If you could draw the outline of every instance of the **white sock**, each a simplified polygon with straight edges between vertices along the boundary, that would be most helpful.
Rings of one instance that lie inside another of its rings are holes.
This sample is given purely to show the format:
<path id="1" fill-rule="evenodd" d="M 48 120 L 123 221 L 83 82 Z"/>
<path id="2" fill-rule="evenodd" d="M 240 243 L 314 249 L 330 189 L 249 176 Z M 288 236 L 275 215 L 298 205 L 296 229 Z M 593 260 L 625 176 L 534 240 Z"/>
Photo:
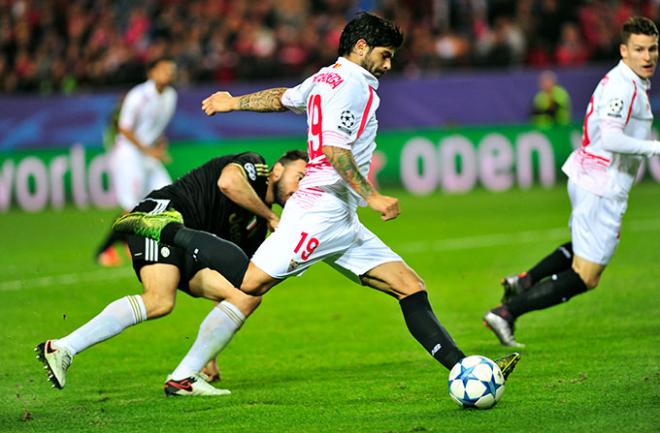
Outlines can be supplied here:
<path id="1" fill-rule="evenodd" d="M 70 350 L 74 355 L 97 343 L 101 342 L 118 334 L 128 327 L 139 323 L 147 319 L 146 307 L 140 295 L 134 295 L 121 298 L 111 303 L 99 314 L 88 322 L 65 337 L 56 341 L 54 346 L 62 346 Z"/>
<path id="2" fill-rule="evenodd" d="M 229 342 L 241 326 L 245 320 L 245 316 L 237 307 L 226 301 L 222 301 L 207 315 L 201 325 L 196 339 L 189 351 L 172 374 L 173 380 L 180 380 L 191 376 L 201 371 L 205 364 L 216 356 Z"/>

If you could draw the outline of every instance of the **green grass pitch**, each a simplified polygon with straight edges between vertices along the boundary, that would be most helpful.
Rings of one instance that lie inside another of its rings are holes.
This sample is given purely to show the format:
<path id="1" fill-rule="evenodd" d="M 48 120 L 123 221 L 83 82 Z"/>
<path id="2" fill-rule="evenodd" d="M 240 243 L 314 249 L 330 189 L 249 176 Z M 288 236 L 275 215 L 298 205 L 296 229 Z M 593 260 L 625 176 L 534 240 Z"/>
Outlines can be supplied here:
<path id="1" fill-rule="evenodd" d="M 384 295 L 354 284 L 323 264 L 274 288 L 220 358 L 224 386 L 233 391 L 230 397 L 164 399 L 162 383 L 189 347 L 211 303 L 179 294 L 177 307 L 170 316 L 126 330 L 123 334 L 75 357 L 64 391 L 52 390 L 32 350 L 41 340 L 63 336 L 95 315 L 114 299 L 141 291 L 129 266 L 111 270 L 98 268 L 90 255 L 113 218 L 114 211 L 64 209 L 35 215 L 15 212 L 0 215 L 0 316 L 3 337 L 0 352 L 0 432 L 101 432 L 461 432 L 503 432 L 536 431 L 562 432 L 659 431 L 660 415 L 660 184 L 641 183 L 633 190 L 619 248 L 598 289 L 557 307 L 525 316 L 518 323 L 517 338 L 528 345 L 499 405 L 489 411 L 461 410 L 447 397 L 447 373 L 408 335 L 397 302 Z M 401 218 L 384 224 L 369 210 L 361 211 L 362 220 L 407 260 L 425 280 L 437 315 L 466 353 L 496 357 L 508 353 L 481 323 L 481 315 L 500 300 L 499 278 L 505 274 L 523 271 L 567 238 L 568 199 L 564 187 L 494 194 L 483 191 L 461 196 L 434 195 L 421 198 L 390 190 L 401 199 Z"/>

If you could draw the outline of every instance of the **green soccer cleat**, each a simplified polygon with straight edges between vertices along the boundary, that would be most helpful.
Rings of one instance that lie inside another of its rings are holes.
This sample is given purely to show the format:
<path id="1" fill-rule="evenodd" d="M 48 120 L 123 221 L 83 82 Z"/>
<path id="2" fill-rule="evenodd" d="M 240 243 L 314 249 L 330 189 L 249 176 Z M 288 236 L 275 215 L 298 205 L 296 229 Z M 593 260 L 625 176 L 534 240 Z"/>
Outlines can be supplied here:
<path id="1" fill-rule="evenodd" d="M 53 344 L 58 340 L 48 340 L 37 345 L 34 350 L 37 352 L 37 359 L 43 363 L 48 373 L 48 380 L 52 383 L 54 388 L 61 389 L 65 386 L 66 380 L 66 374 L 73 358 L 72 354 L 65 347 L 57 347 Z"/>
<path id="2" fill-rule="evenodd" d="M 511 354 L 497 359 L 496 358 L 495 362 L 500 369 L 505 380 L 507 380 L 508 377 L 515 368 L 517 364 L 521 357 L 520 353 L 515 352 Z"/>
<path id="3" fill-rule="evenodd" d="M 225 389 L 215 388 L 207 382 L 198 374 L 179 380 L 175 380 L 168 376 L 164 387 L 164 392 L 167 397 L 172 396 L 222 396 L 232 394 L 229 390 Z"/>
<path id="4" fill-rule="evenodd" d="M 122 233 L 133 234 L 155 240 L 160 241 L 161 232 L 166 225 L 170 223 L 176 223 L 183 224 L 183 217 L 178 211 L 171 209 L 157 214 L 136 211 L 128 213 L 116 219 L 113 225 L 113 230 Z"/>

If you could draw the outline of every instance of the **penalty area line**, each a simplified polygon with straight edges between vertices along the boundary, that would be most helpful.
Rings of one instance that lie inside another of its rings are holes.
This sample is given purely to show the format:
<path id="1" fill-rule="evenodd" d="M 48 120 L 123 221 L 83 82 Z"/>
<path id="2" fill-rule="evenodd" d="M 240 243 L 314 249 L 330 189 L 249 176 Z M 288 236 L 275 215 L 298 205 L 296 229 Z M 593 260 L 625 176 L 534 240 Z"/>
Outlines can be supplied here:
<path id="1" fill-rule="evenodd" d="M 433 241 L 422 241 L 405 243 L 394 249 L 399 252 L 412 254 L 431 251 L 435 252 L 468 250 L 509 245 L 516 245 L 544 241 L 570 239 L 570 232 L 569 227 L 540 230 L 536 230 L 507 233 L 496 233 L 483 235 L 444 239 Z M 639 232 L 660 231 L 660 219 L 646 219 L 644 220 L 624 221 L 623 226 L 624 236 L 626 231 Z"/>
<path id="2" fill-rule="evenodd" d="M 45 276 L 39 277 L 5 281 L 0 281 L 0 291 L 9 291 L 33 288 L 39 288 L 55 286 L 64 286 L 85 283 L 90 283 L 108 281 L 133 275 L 133 268 L 120 268 L 111 270 L 106 269 L 87 272 Z"/>

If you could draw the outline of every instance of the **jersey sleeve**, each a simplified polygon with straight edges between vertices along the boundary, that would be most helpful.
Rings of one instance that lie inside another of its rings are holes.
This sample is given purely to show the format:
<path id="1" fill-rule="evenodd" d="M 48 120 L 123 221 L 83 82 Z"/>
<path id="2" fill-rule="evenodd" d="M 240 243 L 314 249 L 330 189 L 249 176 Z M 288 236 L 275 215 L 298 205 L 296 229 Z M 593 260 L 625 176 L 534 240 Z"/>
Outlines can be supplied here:
<path id="1" fill-rule="evenodd" d="M 373 99 L 373 90 L 365 83 L 355 80 L 350 80 L 335 89 L 326 89 L 321 96 L 322 129 L 323 145 L 332 146 L 349 149 L 358 137 L 370 113 Z"/>
<path id="2" fill-rule="evenodd" d="M 250 184 L 254 187 L 265 182 L 269 174 L 269 169 L 262 155 L 251 152 L 237 154 L 234 159 L 230 162 L 241 167 L 247 178 Z"/>
<path id="3" fill-rule="evenodd" d="M 129 91 L 125 97 L 120 110 L 118 124 L 121 129 L 133 130 L 136 125 L 139 113 L 140 99 L 140 93 L 134 89 Z"/>
<path id="4" fill-rule="evenodd" d="M 643 140 L 625 135 L 624 130 L 632 113 L 638 91 L 642 91 L 633 81 L 617 80 L 611 80 L 604 84 L 598 109 L 600 126 L 602 135 L 602 148 L 608 151 L 625 154 L 632 154 L 648 156 L 652 156 L 660 153 L 660 142 L 653 140 Z"/>
<path id="5" fill-rule="evenodd" d="M 282 96 L 281 101 L 284 106 L 291 111 L 297 114 L 302 114 L 306 112 L 307 106 L 307 102 L 310 91 L 313 86 L 313 80 L 314 76 L 311 76 L 295 87 L 287 89 Z"/>

